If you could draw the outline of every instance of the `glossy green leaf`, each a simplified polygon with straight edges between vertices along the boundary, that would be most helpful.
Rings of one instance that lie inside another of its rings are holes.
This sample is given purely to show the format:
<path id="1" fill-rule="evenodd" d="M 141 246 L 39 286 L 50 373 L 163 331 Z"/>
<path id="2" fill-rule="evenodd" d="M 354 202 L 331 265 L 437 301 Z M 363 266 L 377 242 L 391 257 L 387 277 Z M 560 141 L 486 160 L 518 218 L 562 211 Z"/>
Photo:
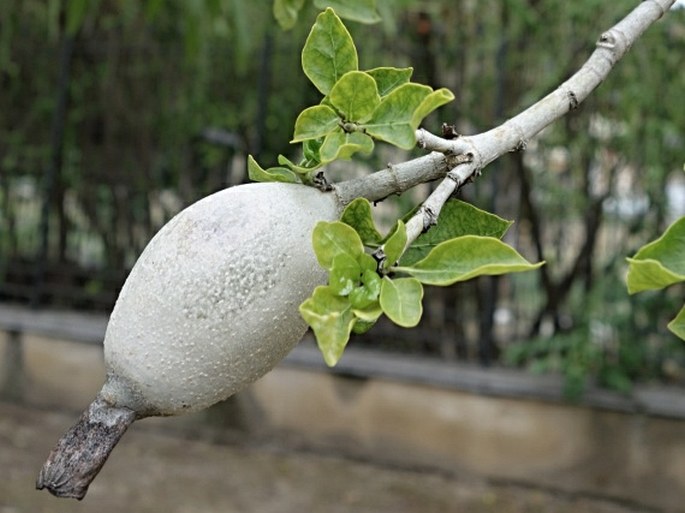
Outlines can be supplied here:
<path id="1" fill-rule="evenodd" d="M 380 293 L 382 281 L 380 277 L 375 271 L 369 270 L 364 272 L 362 279 L 362 284 L 351 291 L 349 297 L 353 308 L 358 309 L 366 309 L 375 303 L 378 299 Z"/>
<path id="2" fill-rule="evenodd" d="M 311 139 L 317 139 L 325 137 L 326 135 L 339 128 L 341 120 L 337 113 L 329 107 L 324 105 L 317 105 L 303 110 L 298 117 L 295 123 L 294 134 L 293 139 L 289 142 L 296 143 Z"/>
<path id="3" fill-rule="evenodd" d="M 338 15 L 342 18 L 366 24 L 373 24 L 381 21 L 380 15 L 378 14 L 376 6 L 376 0 L 314 0 L 314 4 L 317 8 L 322 9 L 328 7 L 333 8 Z"/>
<path id="4" fill-rule="evenodd" d="M 422 259 L 438 244 L 454 238 L 466 235 L 476 235 L 501 238 L 513 223 L 493 214 L 477 208 L 471 204 L 460 200 L 449 200 L 443 207 L 438 218 L 437 223 L 426 232 L 420 235 L 416 240 L 406 251 L 400 261 L 401 265 L 410 265 Z"/>
<path id="5" fill-rule="evenodd" d="M 322 94 L 327 95 L 331 90 L 333 86 L 345 73 L 358 69 L 358 58 L 356 49 L 351 36 L 344 25 L 332 9 L 328 8 L 318 16 L 316 22 L 312 28 L 302 51 L 302 67 L 305 74 Z"/>
<path id="6" fill-rule="evenodd" d="M 336 130 L 327 135 L 320 149 L 320 154 L 321 162 L 326 163 L 338 159 L 349 159 L 356 153 L 369 154 L 373 151 L 374 143 L 372 139 L 367 135 L 360 132 L 346 133 L 339 129 Z"/>
<path id="7" fill-rule="evenodd" d="M 282 29 L 287 30 L 293 28 L 297 21 L 299 13 L 304 4 L 304 0 L 274 0 L 273 7 L 273 14 Z"/>
<path id="8" fill-rule="evenodd" d="M 414 112 L 412 118 L 412 124 L 416 130 L 423 119 L 436 109 L 455 99 L 453 93 L 449 90 L 445 88 L 442 88 L 432 92 L 425 98 Z"/>
<path id="9" fill-rule="evenodd" d="M 377 321 L 383 313 L 383 312 L 378 301 L 376 300 L 369 306 L 363 309 L 353 308 L 353 313 L 355 317 L 355 322 L 353 328 L 353 332 L 357 334 L 362 334 L 367 332 L 370 328 L 374 326 Z"/>
<path id="10" fill-rule="evenodd" d="M 264 170 L 251 155 L 248 155 L 248 175 L 251 180 L 257 182 L 272 182 L 295 183 L 301 183 L 301 181 L 297 175 L 292 171 L 284 167 L 274 167 Z"/>
<path id="11" fill-rule="evenodd" d="M 356 231 L 349 226 L 339 221 L 330 222 L 320 221 L 315 227 L 312 234 L 313 247 L 319 264 L 326 269 L 330 270 L 333 264 L 334 258 L 340 254 L 344 254 L 348 255 L 357 261 L 364 252 L 364 249 L 360 238 Z"/>
<path id="12" fill-rule="evenodd" d="M 483 275 L 495 275 L 532 270 L 541 266 L 544 262 L 533 264 L 527 261 L 514 249 L 496 238 L 467 235 L 444 242 L 438 245 L 423 259 L 410 266 L 401 266 L 394 268 L 398 272 L 403 272 L 413 276 L 425 284 L 436 285 L 448 285 Z"/>
<path id="13" fill-rule="evenodd" d="M 420 282 L 413 278 L 401 278 L 392 280 L 386 276 L 382 281 L 382 285 L 380 295 L 380 305 L 384 313 L 396 324 L 403 327 L 413 327 L 417 325 L 421 318 L 422 314 L 422 308 L 423 288 Z"/>
<path id="14" fill-rule="evenodd" d="M 319 286 L 314 291 L 311 297 L 304 301 L 299 308 L 300 314 L 314 332 L 318 346 L 323 355 L 325 362 L 330 366 L 334 366 L 340 358 L 349 339 L 355 320 L 349 301 L 345 298 L 338 296 L 328 286 Z"/>
<path id="15" fill-rule="evenodd" d="M 357 260 L 348 254 L 338 254 L 333 258 L 332 265 L 329 274 L 328 284 L 335 293 L 341 296 L 347 296 L 357 287 L 360 282 L 361 273 L 361 269 Z"/>
<path id="16" fill-rule="evenodd" d="M 317 165 L 321 163 L 320 150 L 321 146 L 323 143 L 323 138 L 319 139 L 313 139 L 304 141 L 302 145 L 303 153 L 305 164 L 302 164 L 306 167 Z"/>
<path id="17" fill-rule="evenodd" d="M 628 289 L 631 294 L 645 290 L 659 289 L 681 281 L 685 281 L 685 216 L 673 223 L 660 238 L 642 247 L 633 258 L 628 258 L 629 266 L 627 278 Z"/>
<path id="18" fill-rule="evenodd" d="M 668 324 L 668 328 L 676 335 L 683 340 L 685 340 L 685 305 L 680 311 L 676 317 Z"/>
<path id="19" fill-rule="evenodd" d="M 383 245 L 383 251 L 385 258 L 382 268 L 387 269 L 396 264 L 403 252 L 407 242 L 406 225 L 399 219 L 395 228 Z"/>
<path id="20" fill-rule="evenodd" d="M 377 260 L 367 253 L 363 253 L 359 258 L 358 262 L 359 260 L 362 275 L 367 271 L 371 271 L 376 273 L 377 269 Z"/>
<path id="21" fill-rule="evenodd" d="M 376 321 L 367 321 L 355 317 L 352 332 L 359 335 L 363 334 L 369 331 L 376 323 Z"/>
<path id="22" fill-rule="evenodd" d="M 363 125 L 367 133 L 374 137 L 404 149 L 411 149 L 416 145 L 415 133 L 416 126 L 412 123 L 414 112 L 419 108 L 424 99 L 430 95 L 432 91 L 430 87 L 413 83 L 407 83 L 395 89 L 391 93 L 384 97 L 368 122 Z"/>
<path id="23" fill-rule="evenodd" d="M 377 230 L 372 215 L 370 202 L 364 198 L 357 198 L 347 205 L 343 212 L 340 220 L 355 229 L 360 236 L 363 243 L 367 246 L 376 246 L 381 242 L 382 238 L 381 234 Z"/>
<path id="24" fill-rule="evenodd" d="M 347 121 L 358 123 L 363 123 L 369 119 L 381 100 L 377 89 L 376 82 L 369 74 L 359 71 L 350 71 L 343 75 L 333 86 L 328 97 L 329 101 L 344 118 Z"/>
<path id="25" fill-rule="evenodd" d="M 367 71 L 368 74 L 373 77 L 376 82 L 378 91 L 381 97 L 385 96 L 401 85 L 408 83 L 413 72 L 413 68 L 378 67 Z"/>

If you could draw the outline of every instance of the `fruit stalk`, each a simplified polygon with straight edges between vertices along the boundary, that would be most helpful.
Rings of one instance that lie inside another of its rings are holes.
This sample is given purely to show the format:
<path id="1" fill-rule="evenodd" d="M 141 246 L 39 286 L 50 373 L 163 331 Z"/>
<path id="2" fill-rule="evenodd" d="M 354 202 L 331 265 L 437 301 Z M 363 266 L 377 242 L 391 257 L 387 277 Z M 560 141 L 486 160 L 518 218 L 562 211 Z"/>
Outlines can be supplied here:
<path id="1" fill-rule="evenodd" d="M 36 484 L 36 489 L 46 489 L 55 496 L 81 500 L 85 495 L 90 484 L 97 475 L 111 452 L 128 428 L 138 416 L 132 409 L 113 406 L 98 396 L 82 414 L 78 421 L 59 441 L 51 452 L 38 477 Z"/>

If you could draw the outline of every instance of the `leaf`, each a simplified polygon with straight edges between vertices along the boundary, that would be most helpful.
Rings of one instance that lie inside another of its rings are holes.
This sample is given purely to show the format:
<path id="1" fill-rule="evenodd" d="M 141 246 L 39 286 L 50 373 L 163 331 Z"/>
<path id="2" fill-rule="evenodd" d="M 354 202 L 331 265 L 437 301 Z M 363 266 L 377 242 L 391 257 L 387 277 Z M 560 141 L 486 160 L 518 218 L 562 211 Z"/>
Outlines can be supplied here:
<path id="1" fill-rule="evenodd" d="M 632 294 L 645 290 L 658 289 L 685 280 L 685 216 L 672 223 L 660 238 L 642 247 L 633 258 L 628 258 L 629 266 L 627 277 L 628 292 Z"/>
<path id="2" fill-rule="evenodd" d="M 395 228 L 383 245 L 383 251 L 385 258 L 383 264 L 383 268 L 386 269 L 396 264 L 403 252 L 407 242 L 406 227 L 404 223 L 399 219 Z"/>
<path id="3" fill-rule="evenodd" d="M 320 149 L 320 157 L 322 163 L 327 163 L 337 159 L 349 159 L 356 153 L 368 154 L 372 152 L 374 147 L 374 142 L 368 135 L 358 132 L 346 133 L 338 129 L 327 135 Z"/>
<path id="4" fill-rule="evenodd" d="M 274 0 L 273 9 L 273 15 L 283 30 L 288 30 L 294 27 L 297 21 L 299 13 L 304 4 L 304 0 Z"/>
<path id="5" fill-rule="evenodd" d="M 355 322 L 353 328 L 353 332 L 357 334 L 362 334 L 368 331 L 377 321 L 383 313 L 383 312 L 378 301 L 374 301 L 374 303 L 365 309 L 359 309 L 353 308 L 353 313 L 355 317 Z"/>
<path id="6" fill-rule="evenodd" d="M 319 15 L 309 34 L 302 52 L 302 67 L 305 74 L 322 94 L 327 95 L 331 90 L 334 84 L 346 73 L 358 69 L 358 58 L 356 49 L 351 36 L 344 25 L 332 9 L 328 8 Z"/>
<path id="7" fill-rule="evenodd" d="M 382 20 L 377 11 L 376 4 L 376 0 L 314 0 L 314 4 L 319 10 L 328 7 L 332 7 L 340 17 L 367 24 L 373 24 Z"/>
<path id="8" fill-rule="evenodd" d="M 375 270 L 366 270 L 362 277 L 362 285 L 355 288 L 350 292 L 349 297 L 353 308 L 363 310 L 374 304 L 378 299 L 381 289 L 382 280 Z"/>
<path id="9" fill-rule="evenodd" d="M 442 88 L 430 93 L 422 102 L 414 112 L 412 118 L 412 124 L 416 130 L 423 119 L 436 109 L 454 99 L 454 94 L 449 90 L 445 88 Z"/>
<path id="10" fill-rule="evenodd" d="M 326 269 L 330 270 L 333 264 L 334 258 L 340 254 L 344 254 L 348 255 L 357 261 L 364 252 L 363 246 L 358 234 L 349 226 L 339 221 L 330 222 L 320 221 L 315 227 L 312 234 L 313 246 L 319 264 Z"/>
<path id="11" fill-rule="evenodd" d="M 348 254 L 338 254 L 333 258 L 331 270 L 330 269 L 328 284 L 335 293 L 341 296 L 346 296 L 350 294 L 360 282 L 361 272 L 360 266 L 357 260 Z"/>
<path id="12" fill-rule="evenodd" d="M 376 246 L 381 242 L 382 238 L 381 234 L 377 230 L 372 215 L 370 202 L 365 198 L 357 198 L 345 207 L 340 220 L 355 229 L 360 236 L 364 245 L 369 246 Z"/>
<path id="13" fill-rule="evenodd" d="M 429 96 L 432 91 L 430 87 L 413 83 L 407 83 L 395 89 L 382 99 L 369 121 L 363 125 L 367 133 L 379 139 L 404 149 L 411 149 L 416 145 L 415 133 L 416 128 L 412 121 L 414 114 L 425 98 Z"/>
<path id="14" fill-rule="evenodd" d="M 366 73 L 359 71 L 350 71 L 341 77 L 333 86 L 328 96 L 328 100 L 343 116 L 345 120 L 357 123 L 363 123 L 369 119 L 381 100 L 377 89 L 376 82 L 371 76 Z"/>
<path id="15" fill-rule="evenodd" d="M 296 143 L 311 139 L 317 139 L 325 137 L 326 135 L 339 128 L 341 120 L 337 113 L 329 107 L 324 105 L 317 105 L 303 110 L 299 115 L 295 123 L 293 139 L 289 142 Z"/>
<path id="16" fill-rule="evenodd" d="M 373 77 L 376 82 L 378 91 L 381 97 L 385 96 L 401 85 L 408 83 L 413 72 L 413 68 L 410 67 L 406 68 L 379 67 L 366 71 L 366 73 Z"/>
<path id="17" fill-rule="evenodd" d="M 685 305 L 673 320 L 668 324 L 668 328 L 676 335 L 683 340 L 685 340 Z"/>
<path id="18" fill-rule="evenodd" d="M 274 167 L 264 170 L 250 154 L 248 157 L 248 175 L 251 180 L 257 182 L 272 182 L 295 183 L 301 183 L 301 181 L 293 171 L 284 167 Z"/>
<path id="19" fill-rule="evenodd" d="M 629 265 L 628 273 L 626 278 L 629 294 L 634 294 L 642 291 L 660 289 L 685 280 L 685 276 L 677 274 L 664 267 L 661 262 L 651 259 L 636 260 L 631 258 L 627 258 Z"/>
<path id="20" fill-rule="evenodd" d="M 396 324 L 403 327 L 413 327 L 417 325 L 421 318 L 422 314 L 422 306 L 423 288 L 420 282 L 413 278 L 401 278 L 392 280 L 386 276 L 382 281 L 382 285 L 380 295 L 380 305 L 384 313 Z"/>
<path id="21" fill-rule="evenodd" d="M 476 235 L 501 238 L 513 223 L 493 214 L 477 208 L 471 204 L 460 200 L 449 200 L 443 207 L 438 218 L 437 223 L 426 232 L 420 235 L 416 240 L 405 252 L 400 261 L 401 265 L 410 265 L 422 259 L 438 244 L 451 239 L 465 235 Z"/>
<path id="22" fill-rule="evenodd" d="M 313 139 L 305 141 L 302 146 L 303 150 L 303 154 L 307 167 L 310 167 L 309 164 L 318 166 L 321 162 L 320 153 L 320 149 L 323 142 L 323 138 L 319 139 Z"/>
<path id="23" fill-rule="evenodd" d="M 495 275 L 532 270 L 541 266 L 544 262 L 532 264 L 527 261 L 515 250 L 498 239 L 490 237 L 467 235 L 444 242 L 438 245 L 423 259 L 411 266 L 398 266 L 393 270 L 410 274 L 425 284 L 436 285 L 450 285 L 457 282 L 467 280 L 482 275 Z"/>
<path id="24" fill-rule="evenodd" d="M 295 173 L 301 175 L 305 175 L 310 173 L 315 170 L 322 165 L 320 162 L 316 164 L 311 167 L 305 167 L 297 165 L 280 153 L 278 156 L 278 162 L 280 166 L 285 167 L 291 170 Z"/>
<path id="25" fill-rule="evenodd" d="M 304 301 L 299 308 L 300 314 L 314 332 L 318 346 L 323 355 L 325 362 L 330 366 L 334 366 L 340 358 L 349 339 L 355 320 L 349 301 L 345 298 L 338 296 L 327 286 L 319 286 L 314 291 L 311 297 Z"/>

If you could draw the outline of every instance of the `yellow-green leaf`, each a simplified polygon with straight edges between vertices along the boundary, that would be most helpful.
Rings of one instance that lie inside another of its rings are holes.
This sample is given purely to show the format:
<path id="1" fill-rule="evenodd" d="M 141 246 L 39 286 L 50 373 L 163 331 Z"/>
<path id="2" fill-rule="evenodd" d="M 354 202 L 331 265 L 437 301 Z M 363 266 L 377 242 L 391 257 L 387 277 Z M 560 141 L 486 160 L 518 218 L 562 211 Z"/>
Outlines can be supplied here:
<path id="1" fill-rule="evenodd" d="M 378 91 L 381 97 L 385 96 L 401 85 L 408 83 L 413 72 L 413 68 L 378 67 L 365 72 L 373 77 L 376 82 Z"/>
<path id="2" fill-rule="evenodd" d="M 340 220 L 355 229 L 360 236 L 364 244 L 368 246 L 377 246 L 383 238 L 376 228 L 372 215 L 370 202 L 364 198 L 357 198 L 347 205 L 344 210 Z"/>
<path id="3" fill-rule="evenodd" d="M 396 264 L 402 253 L 403 252 L 407 242 L 406 227 L 403 221 L 398 220 L 395 228 L 383 245 L 383 251 L 385 258 L 382 268 L 387 269 Z"/>
<path id="4" fill-rule="evenodd" d="M 292 171 L 284 167 L 274 167 L 264 170 L 251 155 L 248 155 L 248 175 L 251 180 L 257 182 L 272 182 L 295 183 L 301 183 L 301 181 L 297 175 Z"/>
<path id="5" fill-rule="evenodd" d="M 331 90 L 334 84 L 346 73 L 358 69 L 358 56 L 353 40 L 347 29 L 339 18 L 331 8 L 327 9 L 319 15 L 305 43 L 302 53 L 302 67 L 305 74 L 322 94 L 327 95 Z"/>
<path id="6" fill-rule="evenodd" d="M 321 163 L 327 163 L 337 159 L 350 159 L 355 153 L 368 154 L 372 152 L 374 147 L 374 142 L 369 136 L 360 132 L 347 133 L 340 129 L 336 129 L 325 137 L 324 141 L 320 149 L 320 155 Z"/>
<path id="7" fill-rule="evenodd" d="M 303 110 L 299 115 L 295 123 L 294 134 L 293 139 L 289 142 L 296 143 L 311 139 L 317 139 L 325 137 L 326 135 L 339 128 L 341 120 L 337 113 L 332 109 L 325 105 L 317 105 Z"/>
<path id="8" fill-rule="evenodd" d="M 367 24 L 373 24 L 379 22 L 381 19 L 376 7 L 376 0 L 315 0 L 314 5 L 320 9 L 327 7 L 332 7 L 340 17 L 354 21 Z"/>
<path id="9" fill-rule="evenodd" d="M 641 248 L 634 257 L 628 259 L 629 267 L 627 278 L 628 289 L 631 294 L 645 290 L 659 289 L 681 281 L 685 281 L 685 216 L 674 222 L 664 233 L 661 237 Z"/>
<path id="10" fill-rule="evenodd" d="M 341 254 L 346 254 L 358 261 L 364 253 L 364 248 L 360 238 L 356 231 L 349 226 L 339 221 L 330 222 L 320 221 L 315 227 L 312 234 L 313 247 L 319 264 L 326 269 L 331 270 L 334 258 Z"/>
<path id="11" fill-rule="evenodd" d="M 450 285 L 457 282 L 467 280 L 482 275 L 495 275 L 532 270 L 541 266 L 544 262 L 533 264 L 524 259 L 518 252 L 498 239 L 491 237 L 473 236 L 469 235 L 456 238 L 439 244 L 423 259 L 411 266 L 399 266 L 394 269 L 398 272 L 403 272 L 413 276 L 425 284 L 436 285 Z"/>
<path id="12" fill-rule="evenodd" d="M 386 276 L 383 278 L 380 296 L 380 305 L 383 311 L 392 321 L 400 326 L 409 328 L 417 325 L 421 318 L 422 314 L 422 309 L 423 287 L 419 281 L 413 278 L 401 278 L 392 280 Z"/>
<path id="13" fill-rule="evenodd" d="M 304 0 L 274 0 L 273 9 L 273 13 L 275 18 L 283 30 L 290 30 L 296 24 L 299 13 L 304 4 Z"/>
<path id="14" fill-rule="evenodd" d="M 454 99 L 453 93 L 449 90 L 445 88 L 442 88 L 432 92 L 425 98 L 414 112 L 412 118 L 412 124 L 415 130 L 418 127 L 423 119 L 436 109 Z"/>
<path id="15" fill-rule="evenodd" d="M 333 86 L 328 96 L 328 100 L 343 116 L 346 121 L 357 123 L 363 123 L 369 119 L 381 100 L 377 89 L 376 82 L 369 74 L 359 71 L 350 71 L 343 75 Z"/>
<path id="16" fill-rule="evenodd" d="M 328 366 L 334 366 L 340 358 L 349 339 L 355 320 L 349 301 L 345 298 L 338 296 L 328 286 L 319 286 L 314 291 L 311 297 L 304 301 L 299 308 L 300 313 L 303 318 L 312 329 L 316 338 L 318 346 Z"/>
<path id="17" fill-rule="evenodd" d="M 685 305 L 680 311 L 676 317 L 668 324 L 668 328 L 676 335 L 683 340 L 685 340 Z"/>

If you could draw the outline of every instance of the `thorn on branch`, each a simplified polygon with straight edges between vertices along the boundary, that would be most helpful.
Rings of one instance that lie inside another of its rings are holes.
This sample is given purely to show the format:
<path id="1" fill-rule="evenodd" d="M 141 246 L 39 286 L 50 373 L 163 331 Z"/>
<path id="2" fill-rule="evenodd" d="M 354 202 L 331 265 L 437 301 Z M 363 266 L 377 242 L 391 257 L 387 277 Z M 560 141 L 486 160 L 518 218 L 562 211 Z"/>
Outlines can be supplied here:
<path id="1" fill-rule="evenodd" d="M 450 125 L 444 122 L 441 127 L 442 137 L 449 140 L 455 139 L 461 136 L 461 135 L 457 130 L 455 125 Z"/>
<path id="2" fill-rule="evenodd" d="M 573 110 L 577 109 L 579 105 L 579 101 L 574 91 L 570 90 L 569 90 L 567 94 L 568 94 L 569 102 L 569 110 Z"/>
<path id="3" fill-rule="evenodd" d="M 318 171 L 312 180 L 312 184 L 318 189 L 323 192 L 328 192 L 333 190 L 333 186 L 329 183 L 325 176 L 323 171 Z"/>

